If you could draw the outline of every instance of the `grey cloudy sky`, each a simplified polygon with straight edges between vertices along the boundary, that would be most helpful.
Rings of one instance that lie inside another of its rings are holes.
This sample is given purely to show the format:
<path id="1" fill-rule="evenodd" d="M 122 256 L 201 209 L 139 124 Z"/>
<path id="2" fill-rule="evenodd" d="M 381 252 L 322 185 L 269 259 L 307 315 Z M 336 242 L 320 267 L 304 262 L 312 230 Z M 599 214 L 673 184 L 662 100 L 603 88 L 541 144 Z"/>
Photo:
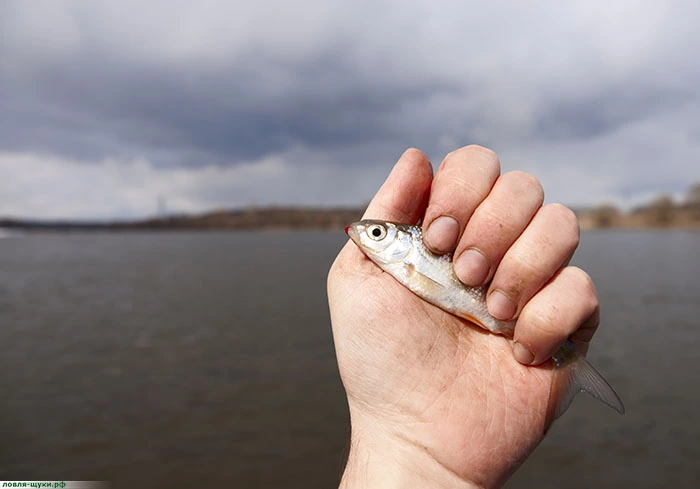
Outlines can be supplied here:
<path id="1" fill-rule="evenodd" d="M 410 145 L 426 151 L 436 167 L 444 154 L 464 144 L 477 143 L 496 149 L 505 170 L 519 169 L 533 173 L 542 180 L 549 200 L 580 206 L 606 201 L 629 207 L 664 191 L 680 198 L 691 183 L 700 181 L 700 6 L 697 1 L 478 2 L 468 1 L 263 1 L 255 2 L 173 1 L 0 1 L 0 215 L 52 218 L 120 218 L 153 215 L 160 197 L 172 212 L 198 212 L 214 208 L 272 204 L 352 205 L 368 201 L 402 151 Z"/>

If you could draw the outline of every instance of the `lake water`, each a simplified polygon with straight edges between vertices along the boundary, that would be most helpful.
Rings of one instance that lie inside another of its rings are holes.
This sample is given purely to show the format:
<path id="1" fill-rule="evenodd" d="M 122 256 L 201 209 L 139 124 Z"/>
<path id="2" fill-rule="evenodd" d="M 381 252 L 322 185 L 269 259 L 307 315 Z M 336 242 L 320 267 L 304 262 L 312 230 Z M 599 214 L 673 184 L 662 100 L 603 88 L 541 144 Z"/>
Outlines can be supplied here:
<path id="1" fill-rule="evenodd" d="M 3 359 L 0 375 L 0 480 L 110 480 L 113 487 L 207 487 L 219 484 L 245 488 L 328 488 L 337 485 L 349 432 L 347 408 L 334 357 L 325 290 L 326 271 L 346 238 L 342 232 L 165 233 L 31 235 L 0 238 L 0 345 Z M 585 232 L 575 261 L 594 277 L 601 299 L 603 323 L 588 357 L 624 398 L 628 413 L 624 418 L 584 395 L 578 396 L 569 412 L 556 423 L 541 446 L 507 484 L 508 489 L 536 487 L 599 488 L 691 488 L 700 485 L 700 386 L 697 363 L 700 340 L 700 232 L 621 232 Z"/>

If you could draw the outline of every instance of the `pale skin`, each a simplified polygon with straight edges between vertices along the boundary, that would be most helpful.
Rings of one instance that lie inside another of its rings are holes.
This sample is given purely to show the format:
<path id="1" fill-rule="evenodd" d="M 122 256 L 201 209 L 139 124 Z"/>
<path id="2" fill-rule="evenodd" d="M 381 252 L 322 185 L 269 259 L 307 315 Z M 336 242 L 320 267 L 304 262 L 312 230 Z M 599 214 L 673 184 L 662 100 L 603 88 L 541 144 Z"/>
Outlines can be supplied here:
<path id="1" fill-rule="evenodd" d="M 486 332 L 423 301 L 374 264 L 351 241 L 341 250 L 328 275 L 328 292 L 338 364 L 348 399 L 352 430 L 348 462 L 339 487 L 346 488 L 489 488 L 501 486 L 544 437 L 552 374 L 549 358 L 568 336 L 583 353 L 598 326 L 598 298 L 590 278 L 583 270 L 567 265 L 579 242 L 579 228 L 574 214 L 563 205 L 543 203 L 544 193 L 537 179 L 520 171 L 501 174 L 499 159 L 491 150 L 477 146 L 466 146 L 447 155 L 433 177 L 431 164 L 423 153 L 413 148 L 405 151 L 367 209 L 364 218 L 410 223 L 423 222 L 426 244 L 436 252 L 454 252 L 456 275 L 467 285 L 490 283 L 488 299 L 489 313 L 502 320 L 517 319 L 513 341 Z"/>

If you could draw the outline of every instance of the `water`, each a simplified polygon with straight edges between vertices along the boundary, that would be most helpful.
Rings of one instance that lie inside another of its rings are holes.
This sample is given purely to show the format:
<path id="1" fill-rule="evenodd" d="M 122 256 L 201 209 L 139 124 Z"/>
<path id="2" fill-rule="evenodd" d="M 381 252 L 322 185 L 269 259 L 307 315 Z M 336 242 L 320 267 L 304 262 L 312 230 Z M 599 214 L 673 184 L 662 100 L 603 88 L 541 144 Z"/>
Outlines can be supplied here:
<path id="1" fill-rule="evenodd" d="M 156 233 L 33 235 L 0 239 L 0 342 L 4 367 L 0 372 L 0 480 L 112 480 L 112 487 L 204 487 L 215 484 L 251 488 L 333 487 L 338 481 L 349 430 L 345 399 L 335 363 L 325 292 L 325 274 L 345 239 L 344 233 L 303 232 L 213 233 Z M 535 487 L 696 487 L 700 471 L 700 398 L 696 361 L 700 335 L 700 233 L 680 232 L 587 232 L 575 262 L 592 273 L 601 297 L 603 324 L 588 356 L 624 398 L 628 413 L 624 418 L 582 394 L 566 415 L 557 422 L 541 446 L 507 484 L 508 489 Z"/>
<path id="2" fill-rule="evenodd" d="M 677 231 L 662 232 L 644 231 L 584 232 L 581 247 L 574 262 L 589 272 L 595 281 L 601 301 L 602 322 L 588 357 L 606 376 L 625 402 L 627 414 L 620 418 L 587 396 L 580 394 L 565 416 L 555 426 L 545 441 L 511 481 L 507 488 L 564 486 L 579 488 L 635 487 L 640 488 L 695 488 L 700 479 L 700 396 L 698 369 L 698 355 L 700 344 L 700 233 Z"/>

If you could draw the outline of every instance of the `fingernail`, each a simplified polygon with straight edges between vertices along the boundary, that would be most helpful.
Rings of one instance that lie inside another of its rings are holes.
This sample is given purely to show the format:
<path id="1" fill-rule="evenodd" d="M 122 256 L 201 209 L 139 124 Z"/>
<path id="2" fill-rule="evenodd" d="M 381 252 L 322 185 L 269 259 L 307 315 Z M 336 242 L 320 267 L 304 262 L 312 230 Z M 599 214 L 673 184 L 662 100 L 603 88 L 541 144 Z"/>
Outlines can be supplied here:
<path id="1" fill-rule="evenodd" d="M 516 304 L 507 296 L 499 290 L 496 290 L 490 294 L 487 300 L 487 307 L 489 312 L 494 318 L 502 320 L 508 320 L 512 319 L 516 312 Z"/>
<path id="2" fill-rule="evenodd" d="M 459 225 L 454 218 L 447 216 L 441 216 L 431 223 L 425 233 L 424 238 L 427 245 L 433 250 L 440 252 L 449 252 L 453 250 L 457 243 L 459 235 Z"/>
<path id="3" fill-rule="evenodd" d="M 478 286 L 483 284 L 487 279 L 489 272 L 489 265 L 484 255 L 473 247 L 463 252 L 458 258 L 454 266 L 455 272 L 459 279 L 465 284 L 471 286 Z"/>
<path id="4" fill-rule="evenodd" d="M 526 365 L 531 365 L 535 358 L 532 352 L 523 345 L 516 341 L 513 346 L 513 353 L 516 360 L 520 363 Z"/>

